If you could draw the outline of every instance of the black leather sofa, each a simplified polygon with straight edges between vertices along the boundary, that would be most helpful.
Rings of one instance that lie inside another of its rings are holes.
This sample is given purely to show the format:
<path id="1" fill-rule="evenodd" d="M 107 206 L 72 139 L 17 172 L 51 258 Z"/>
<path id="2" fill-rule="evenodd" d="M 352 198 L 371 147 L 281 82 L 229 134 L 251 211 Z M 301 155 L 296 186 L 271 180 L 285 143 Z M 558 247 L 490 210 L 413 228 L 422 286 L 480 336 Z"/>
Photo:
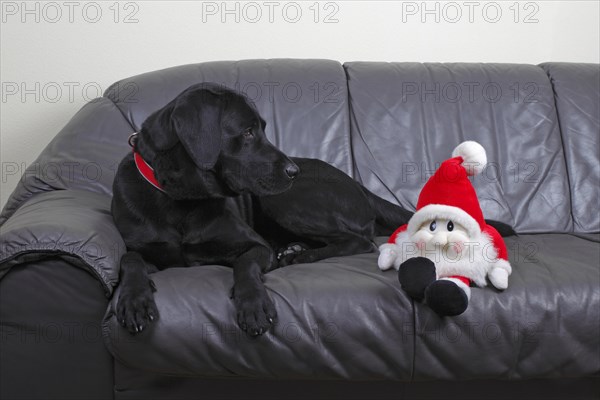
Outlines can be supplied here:
<path id="1" fill-rule="evenodd" d="M 26 172 L 0 215 L 1 242 L 0 257 L 0 394 L 2 399 L 67 398 L 81 399 L 188 398 L 487 398 L 597 398 L 600 391 L 600 67 L 594 64 L 548 63 L 538 65 L 339 62 L 324 60 L 280 60 L 213 62 L 182 66 L 135 76 L 113 84 L 102 97 L 84 106 L 50 143 Z M 488 150 L 489 167 L 473 181 L 486 217 L 510 223 L 520 235 L 506 238 L 512 270 L 507 291 L 475 287 L 468 310 L 460 316 L 440 318 L 423 304 L 412 302 L 401 289 L 395 271 L 379 271 L 376 253 L 329 259 L 313 264 L 291 266 L 270 272 L 265 281 L 281 318 L 274 330 L 257 339 L 249 339 L 235 324 L 233 306 L 228 297 L 233 272 L 221 265 L 169 269 L 153 275 L 160 317 L 151 328 L 133 338 L 115 322 L 114 311 L 120 258 L 125 248 L 110 215 L 111 186 L 118 161 L 130 150 L 126 139 L 149 115 L 189 85 L 208 80 L 242 90 L 255 101 L 266 122 L 269 139 L 289 155 L 320 158 L 336 166 L 384 198 L 414 209 L 421 186 L 460 141 L 473 138 Z"/>

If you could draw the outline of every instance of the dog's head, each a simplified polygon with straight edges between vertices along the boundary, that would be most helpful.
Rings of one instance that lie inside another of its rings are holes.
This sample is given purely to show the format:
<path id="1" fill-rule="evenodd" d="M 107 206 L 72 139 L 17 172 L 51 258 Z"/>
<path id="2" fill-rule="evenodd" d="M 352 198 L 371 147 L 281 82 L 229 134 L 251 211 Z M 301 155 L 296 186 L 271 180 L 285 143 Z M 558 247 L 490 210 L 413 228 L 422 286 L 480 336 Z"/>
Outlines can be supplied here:
<path id="1" fill-rule="evenodd" d="M 262 196 L 280 193 L 290 188 L 293 180 L 299 171 L 297 166 L 283 153 L 267 140 L 264 130 L 266 124 L 251 101 L 239 93 L 215 84 L 202 83 L 190 87 L 161 109 L 149 116 L 143 124 L 136 143 L 136 148 L 144 159 L 153 166 L 156 178 L 166 193 L 175 199 L 192 199 L 228 196 L 246 193 Z"/>

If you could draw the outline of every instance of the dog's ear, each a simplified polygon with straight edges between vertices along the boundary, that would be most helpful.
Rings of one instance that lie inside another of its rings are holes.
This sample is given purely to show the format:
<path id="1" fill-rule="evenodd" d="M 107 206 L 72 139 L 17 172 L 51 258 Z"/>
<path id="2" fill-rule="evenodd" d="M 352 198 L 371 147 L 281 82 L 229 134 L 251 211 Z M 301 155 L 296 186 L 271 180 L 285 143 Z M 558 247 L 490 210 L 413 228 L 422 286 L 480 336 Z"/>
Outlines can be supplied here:
<path id="1" fill-rule="evenodd" d="M 195 91 L 179 98 L 175 103 L 171 115 L 171 122 L 178 138 L 197 166 L 204 170 L 211 169 L 216 164 L 221 148 L 221 127 L 222 105 L 218 95 L 205 89 Z"/>
<path id="2" fill-rule="evenodd" d="M 179 139 L 172 125 L 171 116 L 173 109 L 174 102 L 171 102 L 162 108 L 154 112 L 146 119 L 142 125 L 142 131 L 146 140 L 145 140 L 154 151 L 167 151 L 178 143 Z"/>

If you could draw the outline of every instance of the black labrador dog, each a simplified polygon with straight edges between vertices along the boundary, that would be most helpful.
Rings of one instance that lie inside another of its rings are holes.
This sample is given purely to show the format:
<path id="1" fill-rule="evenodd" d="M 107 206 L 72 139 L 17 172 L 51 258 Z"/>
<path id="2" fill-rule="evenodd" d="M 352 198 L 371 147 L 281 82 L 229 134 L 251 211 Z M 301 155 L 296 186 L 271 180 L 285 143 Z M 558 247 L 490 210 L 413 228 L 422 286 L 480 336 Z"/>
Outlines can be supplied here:
<path id="1" fill-rule="evenodd" d="M 204 83 L 189 87 L 168 104 L 148 117 L 130 142 L 134 149 L 119 165 L 113 188 L 112 215 L 129 251 L 121 259 L 119 299 L 117 306 L 117 320 L 132 333 L 141 332 L 158 314 L 153 297 L 154 285 L 148 274 L 167 267 L 218 264 L 233 267 L 234 283 L 232 294 L 239 326 L 249 334 L 255 336 L 266 332 L 276 320 L 277 313 L 263 283 L 263 274 L 271 269 L 289 264 L 310 262 L 326 258 L 374 251 L 373 239 L 375 235 L 387 234 L 408 221 L 412 213 L 375 196 L 341 171 L 320 160 L 288 157 L 267 140 L 264 131 L 266 125 L 253 104 L 242 95 L 219 85 Z"/>
<path id="2" fill-rule="evenodd" d="M 263 273 L 278 266 L 315 261 L 326 258 L 374 251 L 373 238 L 377 233 L 390 233 L 398 226 L 407 222 L 412 213 L 377 197 L 339 170 L 320 160 L 288 157 L 267 140 L 264 132 L 265 123 L 252 103 L 242 95 L 219 85 L 203 83 L 189 87 L 168 104 L 148 117 L 131 142 L 135 152 L 126 156 L 119 165 L 113 188 L 112 215 L 129 251 L 121 259 L 120 286 L 117 313 L 118 321 L 133 334 L 142 330 L 159 315 L 153 298 L 154 287 L 148 273 L 167 267 L 218 264 L 233 267 L 234 285 L 232 292 L 239 326 L 252 335 L 263 334 L 276 320 L 277 314 L 263 284 Z"/>

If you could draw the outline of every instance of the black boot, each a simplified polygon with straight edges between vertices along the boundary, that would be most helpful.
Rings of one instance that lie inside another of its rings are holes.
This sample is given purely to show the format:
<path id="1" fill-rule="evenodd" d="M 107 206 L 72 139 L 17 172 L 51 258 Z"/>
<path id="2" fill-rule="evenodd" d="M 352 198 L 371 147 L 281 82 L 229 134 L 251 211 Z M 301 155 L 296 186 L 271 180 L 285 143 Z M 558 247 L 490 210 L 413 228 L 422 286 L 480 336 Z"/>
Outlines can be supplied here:
<path id="1" fill-rule="evenodd" d="M 437 280 L 429 285 L 425 291 L 425 300 L 431 309 L 441 316 L 455 316 L 461 314 L 467 309 L 468 303 L 468 297 L 464 290 L 455 283 L 448 280 Z"/>
<path id="2" fill-rule="evenodd" d="M 425 295 L 425 289 L 436 280 L 436 271 L 434 263 L 430 259 L 423 257 L 415 257 L 407 260 L 399 266 L 398 278 L 402 287 L 410 297 L 418 301 L 422 301 Z"/>

